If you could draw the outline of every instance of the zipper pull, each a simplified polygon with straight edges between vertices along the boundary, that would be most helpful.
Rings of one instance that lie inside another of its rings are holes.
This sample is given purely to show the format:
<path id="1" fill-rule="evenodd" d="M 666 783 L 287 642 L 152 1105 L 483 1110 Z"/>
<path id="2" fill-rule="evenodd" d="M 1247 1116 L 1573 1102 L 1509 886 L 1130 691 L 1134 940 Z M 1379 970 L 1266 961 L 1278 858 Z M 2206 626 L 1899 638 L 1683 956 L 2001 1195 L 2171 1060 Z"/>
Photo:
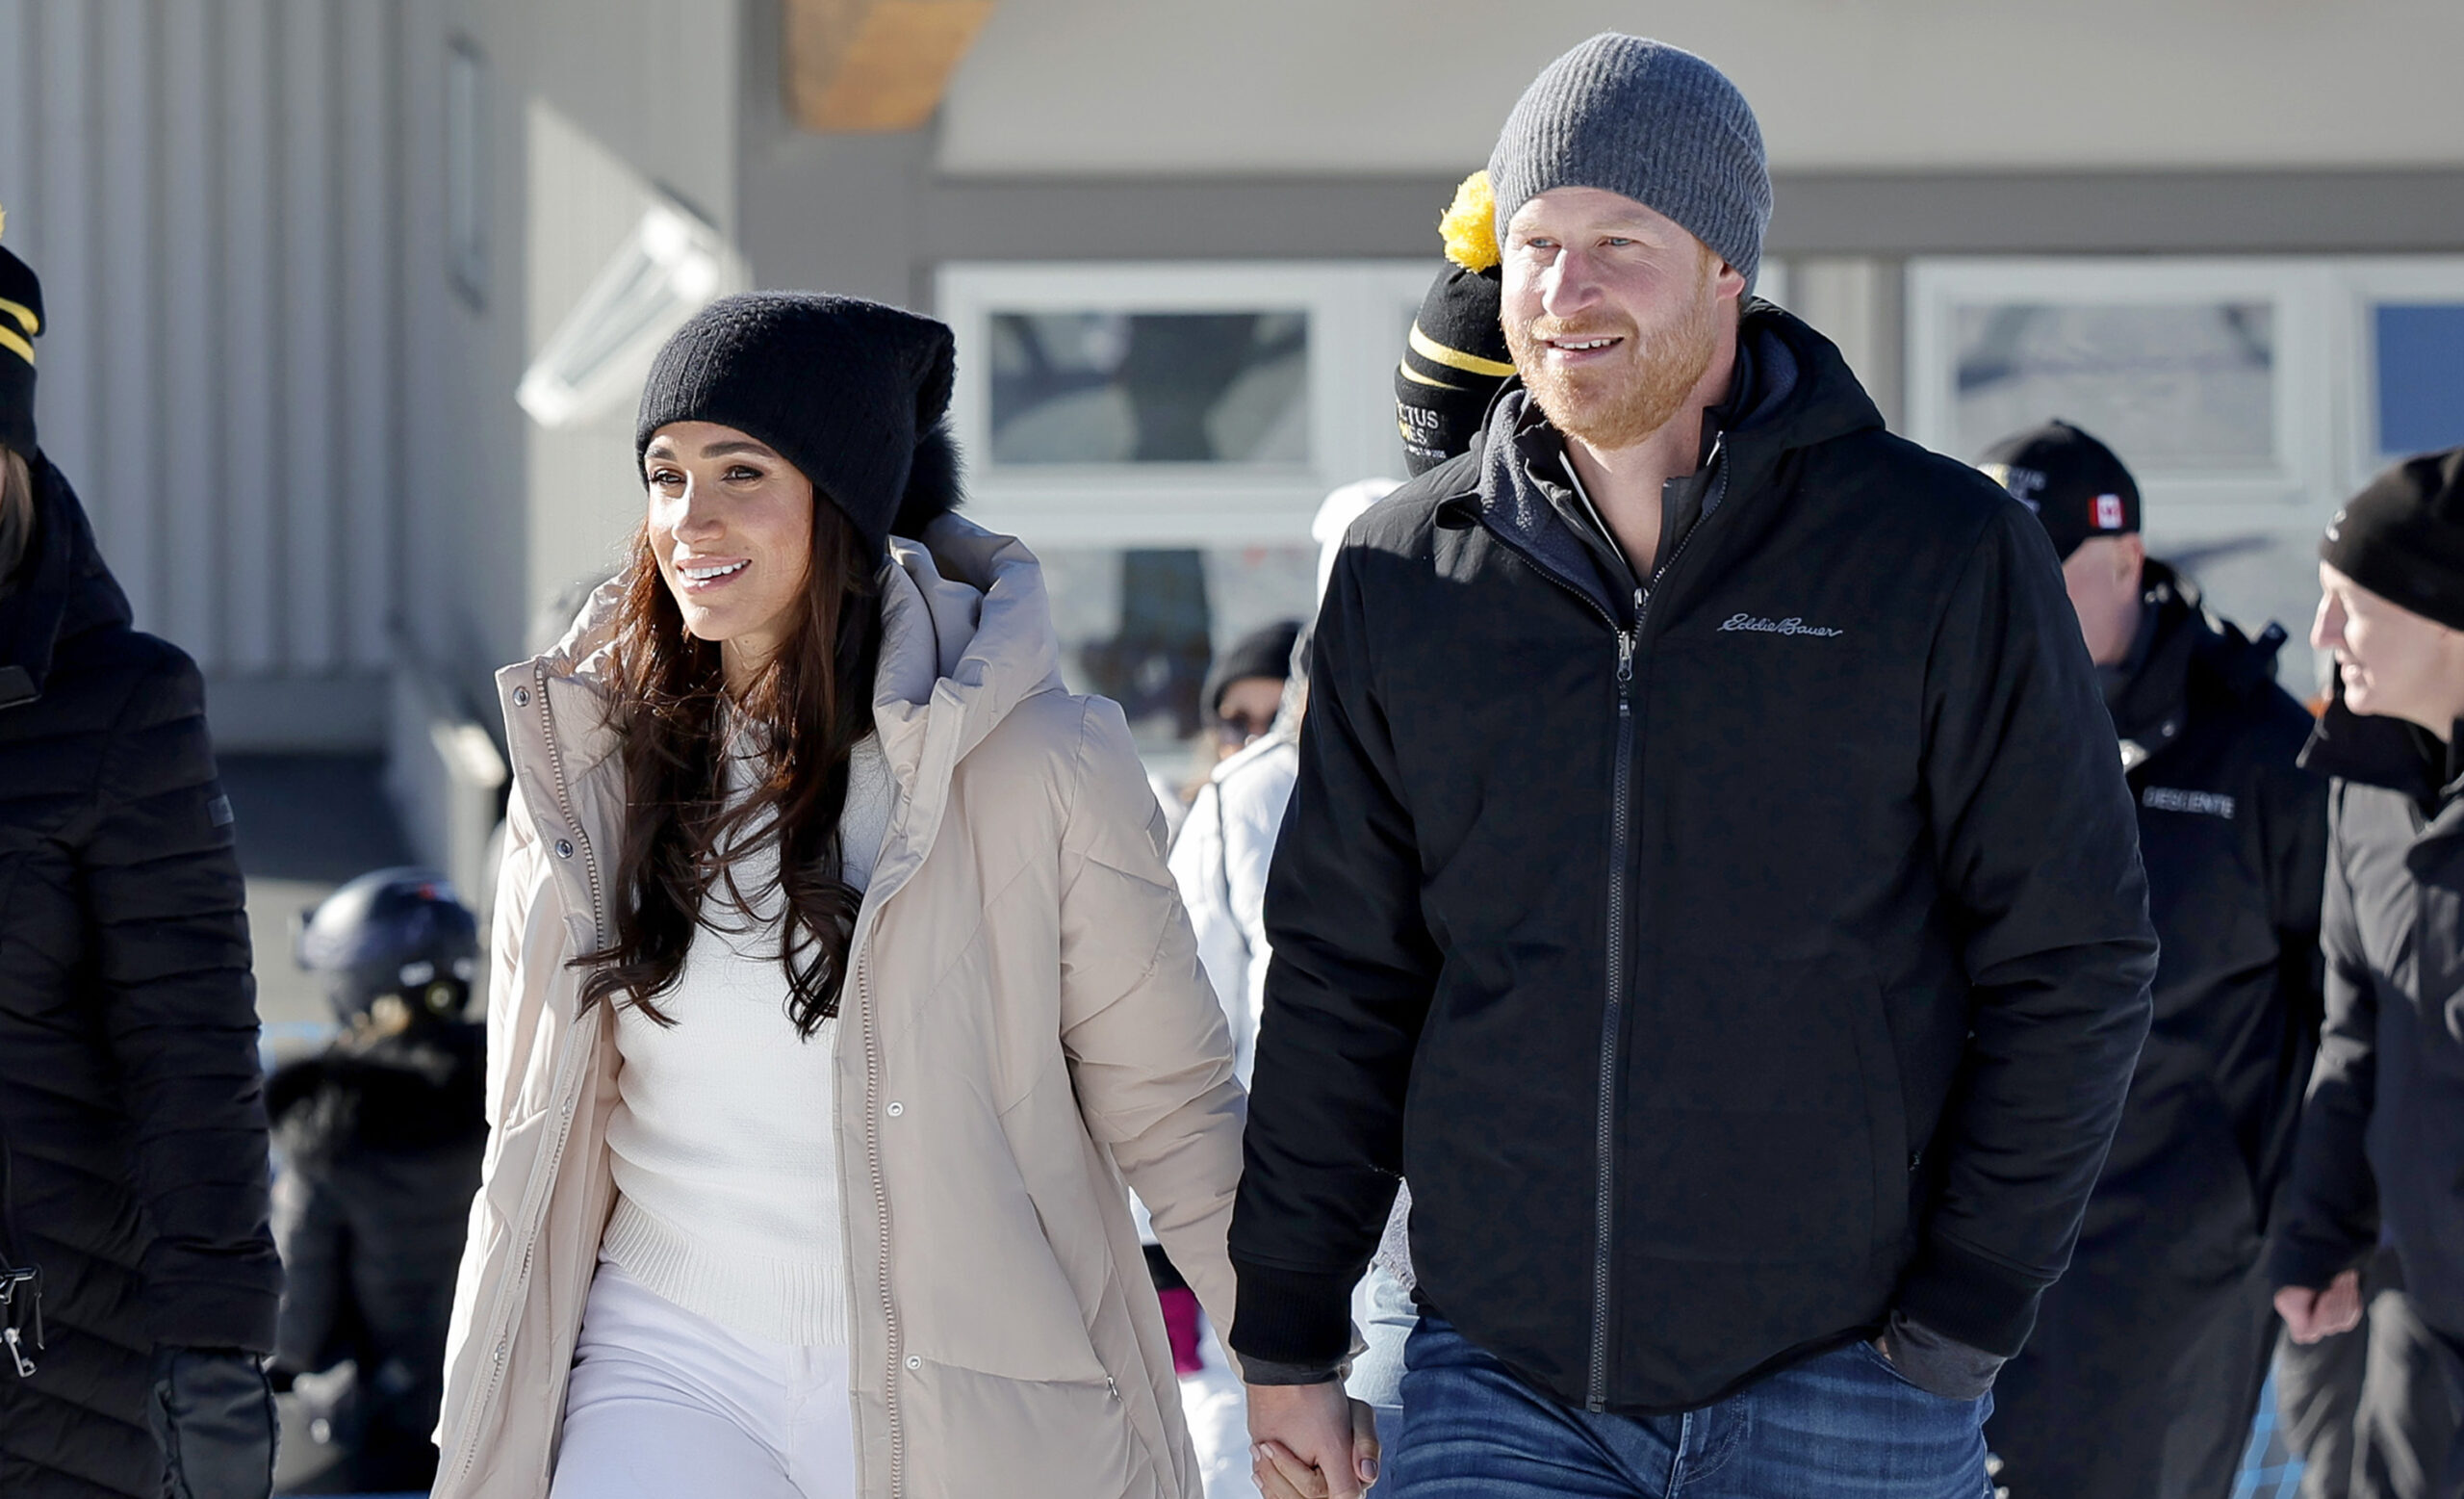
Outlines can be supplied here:
<path id="1" fill-rule="evenodd" d="M 36 1365 L 27 1357 L 21 1347 L 21 1335 L 17 1328 L 12 1326 L 0 1330 L 0 1339 L 5 1341 L 7 1353 L 13 1362 L 14 1371 L 21 1380 L 31 1378 L 37 1371 Z"/>
<path id="2" fill-rule="evenodd" d="M 1616 678 L 1621 686 L 1631 683 L 1634 644 L 1633 632 L 1622 630 L 1618 635 L 1618 656 Z"/>

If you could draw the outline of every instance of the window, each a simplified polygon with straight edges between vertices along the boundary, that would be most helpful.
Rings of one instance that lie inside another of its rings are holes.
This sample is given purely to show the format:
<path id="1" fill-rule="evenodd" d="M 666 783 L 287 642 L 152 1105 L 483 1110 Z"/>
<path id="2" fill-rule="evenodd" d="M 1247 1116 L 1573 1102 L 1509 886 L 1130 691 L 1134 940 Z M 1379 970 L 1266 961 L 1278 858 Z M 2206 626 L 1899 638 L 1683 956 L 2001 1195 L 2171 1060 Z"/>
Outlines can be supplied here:
<path id="1" fill-rule="evenodd" d="M 2464 302 L 2382 301 L 2372 306 L 2373 365 L 2376 447 L 2379 456 L 2391 457 L 2464 444 Z"/>
<path id="2" fill-rule="evenodd" d="M 2119 256 L 2052 260 L 1949 258 L 1912 262 L 1909 274 L 1908 392 L 1913 438 L 1969 461 L 1998 437 L 2058 416 L 2076 422 L 2113 446 L 2142 483 L 2150 548 L 2193 571 L 2220 609 L 2253 631 L 2273 618 L 2294 635 L 2282 680 L 2298 691 L 2312 685 L 2301 635 L 2316 599 L 2315 540 L 2335 506 L 2397 455 L 2464 442 L 2464 259 L 2329 257 L 2220 259 Z"/>
<path id="3" fill-rule="evenodd" d="M 1413 317 L 1439 265 L 1434 253 L 1425 262 L 947 266 L 938 276 L 938 309 L 959 339 L 953 421 L 968 460 L 971 517 L 1027 540 L 1044 565 L 1067 685 L 1121 702 L 1153 775 L 1175 789 L 1212 764 L 1217 745 L 1201 697 L 1213 661 L 1249 631 L 1313 612 L 1316 553 L 1309 526 L 1328 491 L 1362 478 L 1404 475 L 1393 406 L 1393 378 Z"/>
<path id="4" fill-rule="evenodd" d="M 949 265 L 938 275 L 938 309 L 957 333 L 960 367 L 952 418 L 968 459 L 973 513 L 1038 545 L 1124 548 L 1308 547 L 1309 522 L 1326 492 L 1358 478 L 1403 473 L 1393 415 L 1392 377 L 1412 316 L 1438 267 L 1434 254 L 1426 262 Z"/>
<path id="5" fill-rule="evenodd" d="M 445 210 L 449 280 L 473 310 L 484 309 L 488 289 L 488 144 L 486 134 L 485 63 L 475 42 L 457 36 L 449 45 L 445 78 Z"/>

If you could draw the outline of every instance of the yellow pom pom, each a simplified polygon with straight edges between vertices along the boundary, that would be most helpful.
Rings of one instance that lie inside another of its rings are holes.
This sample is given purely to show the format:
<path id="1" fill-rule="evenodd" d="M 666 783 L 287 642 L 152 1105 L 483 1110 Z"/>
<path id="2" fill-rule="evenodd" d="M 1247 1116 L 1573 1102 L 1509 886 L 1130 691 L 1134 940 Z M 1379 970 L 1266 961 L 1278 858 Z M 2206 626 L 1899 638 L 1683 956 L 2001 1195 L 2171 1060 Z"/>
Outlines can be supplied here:
<path id="1" fill-rule="evenodd" d="M 1497 266 L 1501 260 L 1495 225 L 1496 204 L 1485 169 L 1469 174 L 1458 187 L 1452 201 L 1438 224 L 1448 259 L 1476 273 Z"/>

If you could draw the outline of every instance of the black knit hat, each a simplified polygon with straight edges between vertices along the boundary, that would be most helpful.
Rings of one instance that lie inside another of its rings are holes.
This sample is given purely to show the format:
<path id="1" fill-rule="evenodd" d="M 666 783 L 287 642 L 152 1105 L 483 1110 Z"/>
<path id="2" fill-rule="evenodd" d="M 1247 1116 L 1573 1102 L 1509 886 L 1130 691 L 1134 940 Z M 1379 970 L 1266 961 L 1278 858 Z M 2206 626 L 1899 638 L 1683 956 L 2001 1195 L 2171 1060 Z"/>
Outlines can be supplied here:
<path id="1" fill-rule="evenodd" d="M 1205 704 L 1210 716 L 1219 714 L 1223 694 L 1235 681 L 1255 677 L 1280 682 L 1289 680 L 1293 654 L 1302 626 L 1298 620 L 1283 620 L 1261 627 L 1239 638 L 1212 666 L 1205 687 Z"/>
<path id="2" fill-rule="evenodd" d="M 644 389 L 636 426 L 637 463 L 659 427 L 675 422 L 705 421 L 735 427 L 770 446 L 801 471 L 850 520 L 876 557 L 884 554 L 889 534 L 914 536 L 928 521 L 959 504 L 957 453 L 943 424 L 954 381 L 953 335 L 944 323 L 911 312 L 857 298 L 804 293 L 754 293 L 724 297 L 698 313 L 661 349 Z"/>
<path id="3" fill-rule="evenodd" d="M 2094 536 L 2137 533 L 2142 528 L 2142 501 L 2133 477 L 2113 452 L 2090 433 L 2058 419 L 2044 426 L 2005 439 L 1989 450 L 1977 465 L 2039 516 L 2060 557 L 2067 559 L 2083 542 Z"/>
<path id="4" fill-rule="evenodd" d="M 36 379 L 34 340 L 44 328 L 40 283 L 32 269 L 4 247 L 0 247 L 0 444 L 23 455 L 31 455 L 38 448 L 34 400 Z"/>
<path id="5" fill-rule="evenodd" d="M 2464 447 L 2409 458 L 2381 473 L 2332 517 L 2318 550 L 2322 560 L 2357 583 L 2401 607 L 2453 629 L 2464 630 Z"/>
<path id="6" fill-rule="evenodd" d="M 1410 475 L 1419 475 L 1467 451 L 1479 431 L 1491 400 L 1514 371 L 1501 321 L 1502 274 L 1494 229 L 1494 206 L 1485 170 L 1466 176 L 1438 224 L 1447 256 L 1416 317 L 1395 377 L 1398 426 Z"/>

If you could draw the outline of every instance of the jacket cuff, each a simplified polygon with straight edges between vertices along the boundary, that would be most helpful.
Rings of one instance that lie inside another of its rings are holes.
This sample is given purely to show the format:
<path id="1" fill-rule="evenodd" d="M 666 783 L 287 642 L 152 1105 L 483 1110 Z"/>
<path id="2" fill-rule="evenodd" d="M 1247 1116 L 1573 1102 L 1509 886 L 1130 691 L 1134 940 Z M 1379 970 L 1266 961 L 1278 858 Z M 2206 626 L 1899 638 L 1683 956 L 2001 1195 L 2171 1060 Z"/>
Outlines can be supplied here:
<path id="1" fill-rule="evenodd" d="M 1246 1370 L 1254 1365 L 1335 1371 L 1351 1352 L 1349 1306 L 1353 1277 L 1291 1271 L 1236 1260 L 1237 1299 L 1231 1343 Z"/>
<path id="2" fill-rule="evenodd" d="M 2017 1355 L 2032 1331 L 2040 1300 L 2049 1280 L 2024 1276 L 1957 1246 L 1929 1237 L 1902 1278 L 1897 1305 L 1908 1317 L 1957 1342 L 2005 1359 Z"/>
<path id="3" fill-rule="evenodd" d="M 2295 1287 L 2317 1290 L 2325 1288 L 2341 1272 L 2358 1267 L 2370 1249 L 2371 1245 L 2346 1246 L 2323 1242 L 2288 1232 L 2278 1238 L 2266 1258 L 2271 1288 Z"/>
<path id="4" fill-rule="evenodd" d="M 269 1355 L 275 1349 L 280 1298 L 279 1269 L 269 1253 L 266 1264 L 249 1263 L 243 1272 L 256 1272 L 257 1285 L 235 1284 L 228 1280 L 205 1281 L 186 1279 L 147 1284 L 145 1301 L 148 1331 L 157 1348 L 232 1349 Z"/>

